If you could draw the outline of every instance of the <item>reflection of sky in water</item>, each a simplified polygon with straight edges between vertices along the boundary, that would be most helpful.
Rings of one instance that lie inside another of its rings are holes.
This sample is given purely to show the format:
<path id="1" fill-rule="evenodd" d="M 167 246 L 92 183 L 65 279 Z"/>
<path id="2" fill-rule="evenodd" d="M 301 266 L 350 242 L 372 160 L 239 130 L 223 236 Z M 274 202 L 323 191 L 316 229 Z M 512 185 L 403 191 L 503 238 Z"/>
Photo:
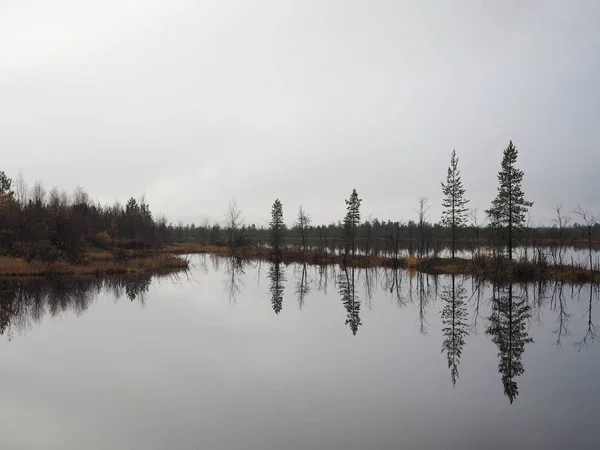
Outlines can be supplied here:
<path id="1" fill-rule="evenodd" d="M 451 278 L 436 279 L 402 274 L 397 292 L 393 272 L 369 272 L 371 299 L 365 284 L 366 272 L 356 269 L 354 282 L 361 323 L 355 337 L 346 321 L 348 314 L 339 288 L 340 270 L 308 267 L 305 276 L 310 288 L 298 308 L 302 266 L 281 266 L 283 297 L 279 314 L 274 313 L 272 301 L 273 273 L 268 264 L 248 266 L 220 259 L 217 273 L 209 258 L 194 257 L 195 267 L 189 278 L 153 280 L 150 286 L 138 279 L 133 286 L 112 284 L 120 299 L 113 292 L 96 288 L 86 296 L 82 286 L 57 299 L 52 289 L 37 287 L 47 300 L 29 306 L 24 317 L 14 316 L 0 346 L 0 361 L 2 373 L 0 419 L 6 425 L 0 435 L 1 448 L 89 449 L 122 448 L 162 449 L 167 448 L 331 449 L 400 448 L 595 448 L 600 436 L 596 422 L 600 414 L 600 345 L 589 338 L 580 351 L 578 344 L 588 331 L 589 287 L 572 292 L 570 286 L 563 287 L 563 319 L 568 319 L 560 347 L 556 345 L 561 305 L 550 284 L 541 299 L 535 286 L 530 287 L 526 298 L 517 286 L 518 297 L 532 307 L 525 331 L 535 342 L 525 344 L 522 361 L 525 372 L 516 378 L 519 394 L 511 406 L 505 395 L 498 367 L 499 350 L 485 330 L 489 326 L 491 287 L 482 289 L 478 316 L 472 281 L 465 280 L 468 332 L 459 365 L 459 376 L 453 388 L 445 352 L 441 352 L 444 339 L 441 313 L 444 307 L 442 295 Z M 2 289 L 3 315 L 10 304 L 8 290 Z M 600 306 L 597 295 L 592 300 L 592 320 Z"/>

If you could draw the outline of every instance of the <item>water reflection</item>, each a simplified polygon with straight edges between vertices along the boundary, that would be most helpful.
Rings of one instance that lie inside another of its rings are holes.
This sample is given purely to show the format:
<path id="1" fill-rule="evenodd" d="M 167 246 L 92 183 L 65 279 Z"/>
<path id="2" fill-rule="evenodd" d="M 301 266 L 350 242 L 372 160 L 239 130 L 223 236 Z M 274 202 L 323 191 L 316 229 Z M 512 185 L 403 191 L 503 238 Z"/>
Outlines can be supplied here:
<path id="1" fill-rule="evenodd" d="M 237 302 L 237 299 L 240 294 L 243 287 L 243 283 L 242 278 L 245 273 L 245 266 L 247 265 L 247 261 L 245 261 L 241 258 L 235 257 L 230 257 L 225 259 L 225 272 L 227 275 L 226 284 L 226 288 L 229 300 L 232 304 Z M 218 270 L 221 258 L 213 258 L 213 266 Z"/>
<path id="2" fill-rule="evenodd" d="M 260 289 L 263 303 L 269 295 L 272 309 L 277 314 L 281 313 L 286 288 L 293 291 L 300 310 L 310 302 L 327 295 L 329 287 L 335 287 L 345 310 L 339 308 L 339 298 L 335 299 L 337 321 L 343 333 L 347 334 L 346 325 L 355 336 L 365 316 L 372 318 L 376 315 L 382 294 L 391 299 L 394 311 L 407 310 L 391 318 L 395 325 L 408 315 L 406 325 L 418 340 L 417 332 L 433 335 L 434 355 L 439 352 L 439 343 L 454 387 L 461 373 L 472 370 L 462 355 L 475 352 L 478 320 L 484 323 L 485 339 L 494 343 L 497 349 L 488 355 L 492 358 L 490 370 L 499 372 L 504 393 L 512 404 L 519 394 L 519 384 L 523 383 L 525 349 L 534 341 L 529 328 L 543 328 L 542 319 L 551 313 L 547 331 L 550 336 L 549 346 L 554 352 L 566 342 L 565 351 L 591 351 L 590 346 L 598 341 L 600 330 L 592 315 L 600 296 L 599 285 L 576 287 L 563 283 L 540 283 L 533 285 L 490 285 L 481 280 L 456 277 L 441 277 L 396 269 L 361 269 L 352 267 L 297 265 L 290 267 L 279 261 L 266 263 L 261 276 L 261 264 L 251 264 L 242 258 L 202 257 L 198 276 L 213 277 L 218 292 L 224 277 L 226 286 L 223 301 L 227 308 L 227 297 L 234 308 L 239 297 L 253 287 L 243 283 L 247 272 L 269 282 L 269 293 L 264 287 Z M 67 312 L 78 315 L 87 310 L 101 291 L 110 292 L 117 298 L 123 297 L 144 305 L 152 283 L 151 277 L 128 277 L 89 280 L 67 279 L 23 281 L 0 281 L 0 334 L 13 338 L 14 330 L 25 330 L 41 321 L 45 315 L 55 316 Z M 319 308 L 302 311 L 302 321 L 321 313 L 321 305 L 315 301 Z M 372 334 L 361 332 L 361 340 L 374 339 Z M 291 312 L 278 320 L 290 320 Z M 443 377 L 447 376 L 446 367 L 441 367 Z M 217 276 L 210 272 L 210 262 Z M 345 323 L 341 324 L 341 316 L 345 314 Z M 415 349 L 422 351 L 421 345 L 414 345 Z M 243 302 L 246 308 L 253 307 L 247 302 Z"/>
<path id="3" fill-rule="evenodd" d="M 600 330 L 600 327 L 599 327 L 593 323 L 593 303 L 594 293 L 598 297 L 600 297 L 600 285 L 590 285 L 589 288 L 589 299 L 587 311 L 587 328 L 584 337 L 577 344 L 579 350 L 583 349 L 589 342 L 595 342 L 598 338 L 598 334 Z"/>
<path id="4" fill-rule="evenodd" d="M 505 395 L 509 398 L 511 405 L 519 392 L 515 378 L 523 374 L 524 370 L 522 359 L 526 343 L 532 343 L 533 339 L 529 337 L 527 330 L 527 322 L 531 317 L 530 307 L 522 297 L 513 294 L 514 286 L 511 284 L 506 287 L 494 286 L 492 301 L 492 313 L 488 318 L 488 326 L 485 333 L 492 337 L 492 341 L 497 345 L 500 359 L 498 367 L 501 377 Z"/>
<path id="5" fill-rule="evenodd" d="M 307 264 L 305 263 L 300 266 L 300 276 L 297 281 L 296 286 L 295 292 L 298 302 L 299 308 L 302 309 L 305 303 L 306 296 L 310 294 L 311 290 L 310 283 L 308 277 L 308 271 Z"/>
<path id="6" fill-rule="evenodd" d="M 557 347 L 562 348 L 562 338 L 571 334 L 568 326 L 572 315 L 568 312 L 564 290 L 565 285 L 564 281 L 559 283 L 555 283 L 552 295 L 550 301 L 550 310 L 558 312 L 556 321 L 557 327 L 553 332 L 556 334 L 556 341 L 555 343 Z"/>
<path id="7" fill-rule="evenodd" d="M 338 290 L 347 313 L 347 318 L 345 323 L 350 326 L 353 335 L 356 335 L 358 328 L 362 323 L 360 317 L 360 301 L 356 293 L 355 276 L 355 268 L 342 267 L 340 270 L 338 281 Z"/>
<path id="8" fill-rule="evenodd" d="M 121 298 L 124 294 L 130 300 L 138 300 L 142 306 L 151 283 L 151 276 L 136 276 L 123 278 L 87 279 L 63 278 L 48 280 L 37 279 L 25 282 L 20 280 L 0 280 L 0 336 L 5 334 L 12 340 L 14 327 L 20 331 L 28 330 L 32 324 L 40 323 L 43 317 L 47 314 L 53 317 L 69 312 L 79 315 L 86 311 L 99 293 L 103 291 L 112 292 L 115 298 Z"/>
<path id="9" fill-rule="evenodd" d="M 459 375 L 458 368 L 463 349 L 465 345 L 465 337 L 469 335 L 468 328 L 468 315 L 465 302 L 466 296 L 466 290 L 460 281 L 457 283 L 455 275 L 451 275 L 451 280 L 444 288 L 442 292 L 441 298 L 444 304 L 441 314 L 443 327 L 442 332 L 444 339 L 442 346 L 442 352 L 446 352 L 448 368 L 450 369 L 452 384 L 456 386 L 456 381 Z"/>
<path id="10" fill-rule="evenodd" d="M 267 275 L 270 281 L 270 286 L 271 302 L 273 310 L 277 315 L 281 312 L 283 304 L 284 284 L 286 280 L 285 273 L 285 269 L 283 263 L 279 261 L 270 263 L 269 270 Z"/>

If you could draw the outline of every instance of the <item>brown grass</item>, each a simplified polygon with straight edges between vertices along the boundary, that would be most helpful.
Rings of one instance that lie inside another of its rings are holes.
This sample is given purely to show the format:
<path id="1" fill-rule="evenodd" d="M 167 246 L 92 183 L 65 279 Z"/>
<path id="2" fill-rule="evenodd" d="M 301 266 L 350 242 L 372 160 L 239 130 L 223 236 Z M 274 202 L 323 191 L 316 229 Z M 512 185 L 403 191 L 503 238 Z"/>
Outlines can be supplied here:
<path id="1" fill-rule="evenodd" d="M 74 264 L 64 261 L 45 262 L 32 260 L 28 261 L 23 258 L 0 256 L 0 276 L 8 277 L 13 276 L 91 275 L 128 274 L 144 274 L 166 272 L 177 270 L 184 270 L 188 268 L 189 262 L 184 258 L 163 252 L 155 252 L 151 254 L 137 254 L 132 252 L 125 254 L 116 255 L 107 251 L 86 253 L 84 260 L 81 264 Z"/>

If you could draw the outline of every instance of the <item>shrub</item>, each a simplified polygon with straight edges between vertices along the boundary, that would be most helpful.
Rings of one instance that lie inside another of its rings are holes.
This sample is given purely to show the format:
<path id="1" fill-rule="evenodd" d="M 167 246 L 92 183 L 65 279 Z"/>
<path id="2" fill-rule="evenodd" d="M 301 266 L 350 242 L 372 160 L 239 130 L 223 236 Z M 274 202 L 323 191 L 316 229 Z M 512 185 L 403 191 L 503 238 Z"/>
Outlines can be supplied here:
<path id="1" fill-rule="evenodd" d="M 102 231 L 92 236 L 88 237 L 88 241 L 92 244 L 100 248 L 105 249 L 110 249 L 112 246 L 112 239 L 106 231 Z"/>

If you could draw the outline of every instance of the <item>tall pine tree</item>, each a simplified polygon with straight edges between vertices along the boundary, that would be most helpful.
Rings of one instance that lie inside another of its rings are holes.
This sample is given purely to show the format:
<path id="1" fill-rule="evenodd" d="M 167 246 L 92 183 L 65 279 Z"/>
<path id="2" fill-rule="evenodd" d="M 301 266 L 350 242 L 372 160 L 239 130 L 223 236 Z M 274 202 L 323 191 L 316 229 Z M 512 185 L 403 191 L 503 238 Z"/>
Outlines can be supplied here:
<path id="1" fill-rule="evenodd" d="M 442 204 L 444 210 L 442 213 L 442 224 L 451 229 L 451 245 L 452 259 L 455 260 L 455 253 L 457 229 L 465 225 L 467 220 L 467 211 L 466 204 L 470 201 L 464 198 L 465 190 L 463 187 L 458 166 L 458 158 L 454 149 L 452 152 L 450 166 L 448 167 L 446 184 L 441 183 L 442 190 L 444 197 Z"/>
<path id="2" fill-rule="evenodd" d="M 511 140 L 508 146 L 504 151 L 502 163 L 502 167 L 498 174 L 498 178 L 499 184 L 497 197 L 493 200 L 491 209 L 485 211 L 492 221 L 501 227 L 506 241 L 508 252 L 509 261 L 512 261 L 512 257 L 515 235 L 521 228 L 525 221 L 526 214 L 528 210 L 533 204 L 525 199 L 521 186 L 524 174 L 524 172 L 516 167 L 518 152 Z"/>
<path id="3" fill-rule="evenodd" d="M 352 256 L 355 257 L 355 241 L 357 228 L 360 222 L 360 207 L 362 200 L 358 196 L 356 189 L 353 189 L 352 193 L 349 199 L 345 200 L 347 211 L 344 221 L 344 232 L 346 240 L 346 249 L 344 257 L 344 262 L 351 246 L 352 251 Z"/>
<path id="4" fill-rule="evenodd" d="M 283 217 L 282 203 L 277 198 L 272 205 L 270 227 L 271 241 L 271 245 L 275 252 L 279 253 L 281 244 L 283 237 L 284 226 Z"/>

